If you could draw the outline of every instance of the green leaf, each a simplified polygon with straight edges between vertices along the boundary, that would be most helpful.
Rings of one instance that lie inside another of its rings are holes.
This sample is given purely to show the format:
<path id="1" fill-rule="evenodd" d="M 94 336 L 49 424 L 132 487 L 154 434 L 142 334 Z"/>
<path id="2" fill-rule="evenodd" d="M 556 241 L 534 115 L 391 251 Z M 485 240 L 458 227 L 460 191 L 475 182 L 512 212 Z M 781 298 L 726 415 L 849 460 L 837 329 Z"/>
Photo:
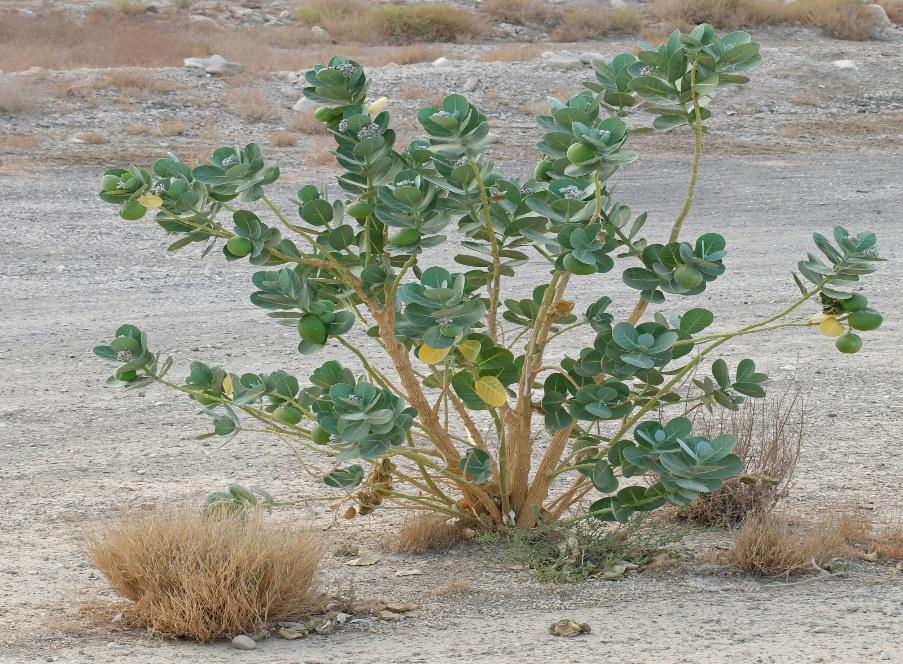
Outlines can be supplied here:
<path id="1" fill-rule="evenodd" d="M 474 447 L 468 449 L 466 455 L 459 461 L 459 465 L 465 476 L 469 480 L 479 484 L 487 483 L 492 475 L 492 461 L 490 455 L 482 449 Z"/>
<path id="2" fill-rule="evenodd" d="M 695 308 L 687 311 L 680 319 L 680 330 L 689 334 L 695 334 L 701 331 L 713 323 L 714 317 L 712 312 L 703 308 Z"/>
<path id="3" fill-rule="evenodd" d="M 356 464 L 345 468 L 335 469 L 324 477 L 324 483 L 328 486 L 334 488 L 348 489 L 353 488 L 360 484 L 364 476 L 364 471 L 361 466 Z"/>

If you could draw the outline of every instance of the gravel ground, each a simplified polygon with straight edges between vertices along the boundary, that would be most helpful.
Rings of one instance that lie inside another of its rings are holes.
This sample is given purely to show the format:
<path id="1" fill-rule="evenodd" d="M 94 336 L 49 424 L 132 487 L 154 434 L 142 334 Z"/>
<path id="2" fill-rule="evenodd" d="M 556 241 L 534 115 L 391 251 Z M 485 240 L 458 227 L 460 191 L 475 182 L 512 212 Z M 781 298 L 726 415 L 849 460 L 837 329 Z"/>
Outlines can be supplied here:
<path id="1" fill-rule="evenodd" d="M 0 136 L 33 135 L 37 144 L 0 151 L 0 198 L 7 226 L 0 265 L 0 476 L 7 504 L 0 539 L 0 661 L 109 662 L 113 661 L 400 662 L 502 661 L 585 662 L 786 662 L 903 661 L 903 577 L 889 566 L 855 563 L 849 578 L 808 578 L 799 584 L 765 583 L 690 564 L 666 574 L 551 588 L 506 567 L 503 551 L 469 542 L 443 555 L 409 557 L 386 554 L 375 567 L 350 568 L 334 557 L 325 561 L 322 585 L 368 598 L 414 600 L 423 607 L 395 624 L 362 618 L 331 637 L 265 642 L 252 652 L 153 640 L 128 632 L 101 634 L 61 624 L 81 600 L 104 595 L 104 584 L 80 554 L 81 529 L 133 506 L 193 500 L 232 481 L 265 486 L 286 501 L 319 490 L 281 445 L 243 437 L 224 449 L 192 439 L 205 426 L 185 400 L 156 389 L 126 396 L 103 388 L 106 368 L 89 350 L 126 320 L 147 329 L 154 345 L 175 357 L 179 377 L 193 358 L 222 363 L 236 371 L 289 369 L 303 376 L 316 361 L 293 354 L 292 332 L 271 323 L 247 301 L 249 269 L 189 251 L 167 256 L 164 238 L 151 225 L 124 223 L 94 195 L 101 164 L 142 163 L 167 150 L 193 156 L 221 140 L 261 140 L 288 127 L 299 87 L 289 72 L 253 85 L 281 111 L 270 121 L 248 123 L 221 101 L 230 83 L 166 68 L 146 74 L 174 82 L 173 91 L 125 99 L 105 88 L 77 97 L 49 94 L 61 85 L 83 85 L 107 73 L 94 70 L 32 73 L 34 85 L 49 92 L 34 113 L 0 117 Z M 903 501 L 897 440 L 901 425 L 899 324 L 901 264 L 903 57 L 898 43 L 848 44 L 776 32 L 766 43 L 766 62 L 752 83 L 722 99 L 702 167 L 702 184 L 686 235 L 717 228 L 729 241 L 728 273 L 706 292 L 720 330 L 773 311 L 796 291 L 788 272 L 811 246 L 810 232 L 838 224 L 877 232 L 887 264 L 868 281 L 869 298 L 887 319 L 855 357 L 841 356 L 816 332 L 779 333 L 766 339 L 739 339 L 723 354 L 728 363 L 753 356 L 778 390 L 794 378 L 804 383 L 812 427 L 789 504 L 813 512 L 844 502 L 878 514 L 892 513 Z M 450 68 L 417 65 L 374 69 L 374 93 L 391 92 L 395 117 L 478 77 L 472 100 L 485 108 L 501 141 L 491 151 L 503 170 L 526 176 L 524 157 L 539 136 L 530 119 L 534 101 L 561 88 L 575 90 L 588 71 L 557 72 L 537 60 L 520 63 L 479 63 L 480 47 L 460 47 Z M 636 138 L 642 159 L 616 176 L 620 198 L 650 212 L 650 233 L 666 228 L 682 198 L 687 172 L 687 135 Z M 321 138 L 301 133 L 295 146 L 265 149 L 286 168 L 275 198 L 288 202 L 298 182 L 318 182 L 335 172 L 316 158 L 325 149 Z M 379 513 L 363 523 L 335 525 L 323 537 L 375 547 L 396 520 Z M 584 279 L 580 303 L 612 292 L 623 314 L 632 302 L 615 275 Z M 547 635 L 547 624 L 566 615 L 591 623 L 593 634 L 565 641 Z M 286 511 L 280 518 L 329 525 L 332 516 L 325 507 Z M 452 579 L 467 579 L 475 592 L 434 596 L 430 592 Z M 179 136 L 137 131 L 177 119 L 189 125 Z M 98 145 L 71 142 L 81 132 L 103 132 L 110 142 Z M 698 533 L 689 548 L 722 543 L 721 534 Z M 607 42 L 579 46 L 610 55 L 627 44 Z M 510 293 L 526 293 L 531 286 L 527 268 Z M 832 61 L 853 58 L 857 69 L 838 69 Z M 419 569 L 421 575 L 396 577 L 402 569 Z"/>

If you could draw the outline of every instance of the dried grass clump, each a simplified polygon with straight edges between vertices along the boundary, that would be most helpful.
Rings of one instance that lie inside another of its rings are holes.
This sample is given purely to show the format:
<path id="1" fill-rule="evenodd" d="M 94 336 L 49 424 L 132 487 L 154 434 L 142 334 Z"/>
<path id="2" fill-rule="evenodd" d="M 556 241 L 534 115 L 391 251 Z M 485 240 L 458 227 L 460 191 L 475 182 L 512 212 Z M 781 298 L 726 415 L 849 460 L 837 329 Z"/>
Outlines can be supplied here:
<path id="1" fill-rule="evenodd" d="M 742 571 L 759 576 L 774 577 L 787 577 L 816 569 L 813 563 L 825 567 L 832 558 L 849 554 L 850 548 L 844 528 L 835 518 L 828 517 L 807 528 L 795 521 L 772 512 L 761 514 L 751 514 L 735 536 L 733 547 L 727 554 L 728 562 Z"/>
<path id="2" fill-rule="evenodd" d="M 227 90 L 224 97 L 224 105 L 225 109 L 237 115 L 242 119 L 248 122 L 262 122 L 278 120 L 281 116 L 277 107 L 261 90 L 251 87 L 241 87 Z"/>
<path id="3" fill-rule="evenodd" d="M 96 145 L 100 145 L 109 143 L 109 139 L 102 133 L 95 131 L 81 132 L 78 136 L 79 141 L 85 144 Z"/>
<path id="4" fill-rule="evenodd" d="M 367 3 L 356 0 L 309 0 L 295 10 L 296 19 L 308 25 L 318 25 L 323 28 L 335 39 L 341 42 L 406 44 L 420 42 L 460 42 L 469 41 L 483 34 L 485 29 L 482 20 L 474 13 L 458 8 L 441 4 L 412 4 L 408 5 Z"/>
<path id="5" fill-rule="evenodd" d="M 15 114 L 30 112 L 37 108 L 39 100 L 35 86 L 30 82 L 17 77 L 6 77 L 0 74 L 0 113 Z"/>
<path id="6" fill-rule="evenodd" d="M 90 6 L 90 12 L 94 14 L 113 14 L 136 15 L 146 13 L 148 8 L 147 3 L 142 0 L 108 0 L 107 2 Z"/>
<path id="7" fill-rule="evenodd" d="M 903 517 L 888 519 L 877 522 L 867 514 L 839 510 L 833 517 L 838 525 L 838 530 L 846 542 L 854 547 L 859 557 L 867 560 L 878 561 L 898 561 L 903 560 Z"/>
<path id="8" fill-rule="evenodd" d="M 544 49 L 540 46 L 535 44 L 516 44 L 518 45 L 501 46 L 482 56 L 480 59 L 486 62 L 518 62 L 533 59 L 539 56 Z"/>
<path id="9" fill-rule="evenodd" d="M 529 23 L 545 23 L 552 19 L 556 13 L 541 0 L 483 0 L 482 9 L 494 17 L 504 22 L 523 25 Z"/>
<path id="10" fill-rule="evenodd" d="M 897 25 L 903 25 L 903 0 L 877 0 L 877 2 L 884 10 L 890 20 Z"/>
<path id="11" fill-rule="evenodd" d="M 269 143 L 274 146 L 279 147 L 290 147 L 296 145 L 298 141 L 297 135 L 291 132 L 285 131 L 279 131 L 273 132 L 269 135 Z"/>
<path id="12" fill-rule="evenodd" d="M 678 517 L 702 526 L 736 526 L 752 513 L 763 513 L 773 508 L 788 493 L 799 458 L 806 431 L 806 412 L 799 388 L 795 387 L 784 393 L 781 397 L 769 400 L 748 400 L 736 411 L 722 411 L 715 415 L 696 417 L 693 427 L 702 435 L 713 438 L 724 433 L 733 434 L 737 439 L 736 453 L 743 462 L 743 474 L 726 480 L 720 489 L 714 492 L 701 494 L 693 504 L 678 511 Z"/>
<path id="13" fill-rule="evenodd" d="M 441 516 L 428 515 L 409 518 L 405 520 L 398 532 L 387 543 L 386 548 L 395 553 L 414 554 L 421 554 L 428 551 L 440 551 L 447 550 L 465 539 L 465 533 L 458 525 Z"/>
<path id="14" fill-rule="evenodd" d="M 559 41 L 575 41 L 598 38 L 606 35 L 617 34 L 638 34 L 644 26 L 645 15 L 640 11 L 630 7 L 623 7 L 615 9 L 602 9 L 596 6 L 587 5 L 563 10 L 560 15 L 558 26 L 552 34 L 553 38 Z"/>
<path id="15" fill-rule="evenodd" d="M 757 28 L 763 26 L 796 23 L 823 30 L 830 35 L 843 39 L 866 40 L 870 38 L 875 26 L 875 17 L 864 3 L 853 0 L 798 0 L 788 4 L 781 0 L 656 0 L 652 8 L 653 15 L 683 29 L 701 23 L 710 23 L 721 29 Z"/>
<path id="16" fill-rule="evenodd" d="M 183 510 L 132 514 L 87 532 L 86 543 L 89 558 L 110 583 L 114 591 L 128 601 L 123 613 L 128 623 L 142 626 L 154 633 L 173 638 L 188 638 L 202 642 L 260 630 L 272 620 L 299 617 L 311 612 L 318 600 L 312 588 L 315 574 L 323 553 L 322 544 L 313 534 L 269 525 L 258 514 L 241 519 Z"/>

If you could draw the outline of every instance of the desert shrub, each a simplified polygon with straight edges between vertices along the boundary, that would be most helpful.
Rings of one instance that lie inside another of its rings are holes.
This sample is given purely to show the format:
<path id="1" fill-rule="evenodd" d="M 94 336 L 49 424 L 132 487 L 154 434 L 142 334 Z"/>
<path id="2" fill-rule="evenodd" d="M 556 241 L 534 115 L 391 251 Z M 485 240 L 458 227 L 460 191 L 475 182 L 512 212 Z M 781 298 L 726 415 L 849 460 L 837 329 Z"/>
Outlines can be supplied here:
<path id="1" fill-rule="evenodd" d="M 800 388 L 796 386 L 778 398 L 766 400 L 749 400 L 736 411 L 720 410 L 715 414 L 693 418 L 695 428 L 708 438 L 728 433 L 736 438 L 735 454 L 742 460 L 742 474 L 725 481 L 718 491 L 702 494 L 697 501 L 677 512 L 679 517 L 703 526 L 738 525 L 751 513 L 762 513 L 771 509 L 788 494 L 806 432 L 806 419 Z"/>
<path id="2" fill-rule="evenodd" d="M 708 22 L 725 29 L 734 29 L 793 23 L 797 23 L 821 29 L 833 36 L 845 39 L 864 40 L 871 36 L 875 23 L 874 16 L 863 3 L 856 0 L 797 0 L 789 4 L 781 0 L 656 0 L 653 6 L 653 14 L 676 25 L 691 25 L 701 22 Z"/>
<path id="3" fill-rule="evenodd" d="M 397 532 L 391 534 L 386 545 L 389 550 L 396 553 L 419 554 L 429 551 L 443 551 L 455 546 L 465 538 L 464 530 L 457 524 L 445 517 L 427 514 L 408 518 L 403 522 Z"/>
<path id="4" fill-rule="evenodd" d="M 816 570 L 816 565 L 823 569 L 830 566 L 831 559 L 849 554 L 850 548 L 847 536 L 841 524 L 831 517 L 824 518 L 809 526 L 774 512 L 750 514 L 735 535 L 733 546 L 727 556 L 729 562 L 741 571 L 756 575 L 770 577 L 783 577 Z"/>
<path id="5" fill-rule="evenodd" d="M 675 32 L 660 46 L 594 63 L 596 78 L 568 100 L 550 99 L 550 114 L 539 116 L 541 158 L 526 181 L 504 176 L 488 158 L 490 122 L 469 100 L 454 94 L 416 114 L 426 137 L 398 146 L 385 99 L 368 96 L 370 83 L 360 63 L 338 56 L 306 72 L 305 96 L 322 105 L 314 114 L 334 139 L 340 194 L 309 184 L 299 187 L 288 214 L 266 193 L 281 173 L 256 144 L 218 147 L 205 163 L 192 167 L 171 154 L 152 166 L 108 169 L 101 179 L 100 199 L 117 207 L 122 218 L 133 222 L 149 214 L 173 238 L 170 251 L 198 243 L 207 251 L 219 245 L 225 260 L 254 264 L 252 303 L 297 332 L 303 356 L 338 350 L 345 364 L 330 358 L 303 381 L 287 371 L 241 373 L 194 361 L 184 381 L 166 379 L 173 360 L 157 355 L 142 329 L 124 324 L 94 353 L 115 365 L 110 385 L 132 389 L 157 384 L 185 393 L 211 422 L 210 435 L 228 440 L 249 428 L 301 446 L 306 470 L 317 469 L 347 519 L 370 514 L 384 506 L 433 512 L 486 531 L 553 523 L 595 490 L 588 514 L 600 520 L 626 522 L 633 514 L 672 504 L 682 508 L 744 470 L 733 435 L 702 436 L 684 414 L 697 406 L 737 408 L 748 399 L 765 398 L 767 377 L 749 357 L 731 366 L 715 352 L 735 338 L 781 330 L 835 337 L 836 350 L 851 355 L 863 345 L 857 332 L 874 330 L 883 320 L 858 290 L 879 259 L 875 234 L 835 228 L 831 239 L 815 232 L 815 246 L 792 274 L 800 294 L 768 315 L 711 331 L 713 311 L 683 304 L 724 274 L 727 240 L 714 230 L 685 241 L 679 238 L 694 201 L 706 123 L 720 87 L 748 83 L 743 73 L 760 62 L 759 47 L 746 33 L 718 34 L 705 24 L 686 34 Z M 690 130 L 693 151 L 686 197 L 669 228 L 646 229 L 647 216 L 614 197 L 612 178 L 639 156 L 625 146 L 630 132 L 622 116 L 637 108 L 650 112 L 655 130 Z M 612 272 L 618 259 L 633 308 L 626 318 L 610 307 L 618 295 L 612 279 L 604 291 L 586 277 Z M 510 278 L 526 263 L 533 282 L 526 293 L 512 292 Z M 445 230 L 455 221 L 463 252 L 452 252 Z M 593 342 L 584 346 L 573 333 L 577 327 L 593 331 Z M 439 250 L 461 268 L 430 265 Z M 645 312 L 670 300 L 681 313 Z M 540 419 L 547 435 L 535 435 Z"/>
<path id="6" fill-rule="evenodd" d="M 585 39 L 592 39 L 612 34 L 638 34 L 644 26 L 644 14 L 639 10 L 629 7 L 624 7 L 612 9 L 602 9 L 592 6 L 579 6 L 563 10 L 559 17 L 557 26 L 553 32 L 553 38 L 560 41 L 577 41 Z"/>
<path id="7" fill-rule="evenodd" d="M 278 105 L 269 98 L 264 91 L 253 87 L 240 87 L 227 90 L 224 95 L 224 108 L 248 122 L 263 122 L 279 120 L 280 116 Z"/>
<path id="8" fill-rule="evenodd" d="M 516 24 L 537 23 L 542 23 L 551 19 L 556 13 L 541 0 L 485 0 L 482 4 L 481 9 L 504 22 Z"/>
<path id="9" fill-rule="evenodd" d="M 531 570 L 540 581 L 558 583 L 580 582 L 590 578 L 618 579 L 629 571 L 647 566 L 670 545 L 682 539 L 683 531 L 672 526 L 665 527 L 647 515 L 638 515 L 625 524 L 603 524 L 594 519 L 579 519 L 565 523 L 545 525 L 529 529 L 514 529 L 505 536 L 502 542 L 509 563 Z"/>
<path id="10" fill-rule="evenodd" d="M 186 638 L 206 642 L 222 637 L 230 638 L 238 633 L 255 633 L 274 620 L 302 616 L 314 609 L 318 598 L 313 589 L 315 574 L 322 555 L 321 542 L 312 533 L 273 526 L 254 513 L 238 519 L 226 513 L 174 510 L 145 512 L 128 515 L 88 531 L 86 538 L 88 556 L 116 593 L 127 601 L 123 611 L 127 622 L 167 637 Z"/>
<path id="11" fill-rule="evenodd" d="M 90 11 L 96 14 L 121 14 L 132 15 L 145 13 L 148 9 L 147 4 L 144 0 L 108 0 L 105 2 L 97 4 L 91 6 Z"/>

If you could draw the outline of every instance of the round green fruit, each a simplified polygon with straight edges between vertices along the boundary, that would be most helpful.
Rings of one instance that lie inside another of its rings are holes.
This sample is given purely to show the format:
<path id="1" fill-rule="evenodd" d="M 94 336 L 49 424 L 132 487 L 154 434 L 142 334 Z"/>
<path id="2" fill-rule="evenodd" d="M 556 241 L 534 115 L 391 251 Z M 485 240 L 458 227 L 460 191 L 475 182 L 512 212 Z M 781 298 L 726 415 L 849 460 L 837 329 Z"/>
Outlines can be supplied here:
<path id="1" fill-rule="evenodd" d="M 298 325 L 299 335 L 305 340 L 314 344 L 321 345 L 325 343 L 327 335 L 326 325 L 317 316 L 308 314 L 301 318 Z"/>
<path id="2" fill-rule="evenodd" d="M 840 301 L 840 304 L 843 311 L 849 312 L 858 311 L 864 309 L 868 306 L 868 301 L 865 296 L 854 292 L 851 297 Z"/>
<path id="3" fill-rule="evenodd" d="M 405 228 L 392 235 L 390 238 L 391 243 L 400 246 L 409 246 L 418 242 L 421 236 L 418 230 L 413 228 Z"/>
<path id="4" fill-rule="evenodd" d="M 104 175 L 101 179 L 101 187 L 102 191 L 107 192 L 116 191 L 120 180 L 119 176 L 111 175 Z"/>
<path id="5" fill-rule="evenodd" d="M 326 430 L 319 426 L 318 426 L 313 429 L 311 433 L 311 437 L 313 442 L 319 444 L 326 444 L 330 442 L 331 436 Z"/>
<path id="6" fill-rule="evenodd" d="M 126 371 L 116 371 L 116 378 L 121 381 L 129 382 L 133 380 L 137 377 L 137 372 L 134 370 L 130 370 Z"/>
<path id="7" fill-rule="evenodd" d="M 534 172 L 534 178 L 541 181 L 548 181 L 552 178 L 547 173 L 552 169 L 554 162 L 547 160 L 541 160 L 536 165 Z"/>
<path id="8" fill-rule="evenodd" d="M 229 239 L 226 244 L 226 248 L 232 256 L 243 257 L 249 255 L 253 248 L 252 242 L 248 239 L 243 237 L 236 236 Z"/>
<path id="9" fill-rule="evenodd" d="M 858 352 L 862 346 L 861 338 L 857 334 L 848 333 L 838 337 L 835 343 L 837 349 L 841 352 L 847 354 L 852 354 Z"/>
<path id="10" fill-rule="evenodd" d="M 875 310 L 870 308 L 863 309 L 854 311 L 849 314 L 847 318 L 849 324 L 853 329 L 861 331 L 869 331 L 877 329 L 883 321 L 881 314 Z"/>
<path id="11" fill-rule="evenodd" d="M 320 107 L 315 111 L 313 115 L 316 120 L 323 122 L 327 122 L 334 118 L 335 112 L 332 108 L 326 107 Z"/>
<path id="12" fill-rule="evenodd" d="M 596 273 L 597 269 L 595 265 L 588 265 L 576 259 L 572 254 L 569 253 L 563 257 L 563 266 L 566 271 L 576 275 L 588 275 Z"/>
<path id="13" fill-rule="evenodd" d="M 591 160 L 595 157 L 595 153 L 591 147 L 581 143 L 575 143 L 568 148 L 567 153 L 567 159 L 573 164 L 582 164 Z"/>
<path id="14" fill-rule="evenodd" d="M 682 265 L 675 270 L 674 275 L 674 280 L 681 288 L 690 289 L 696 288 L 702 284 L 704 280 L 701 272 L 693 267 Z"/>
<path id="15" fill-rule="evenodd" d="M 283 405 L 274 411 L 274 415 L 283 423 L 294 425 L 299 423 L 303 416 L 301 412 L 292 406 L 288 405 Z"/>
<path id="16" fill-rule="evenodd" d="M 370 215 L 373 211 L 371 206 L 365 202 L 361 201 L 356 201 L 356 202 L 349 204 L 346 210 L 350 216 L 358 220 L 363 219 Z"/>

